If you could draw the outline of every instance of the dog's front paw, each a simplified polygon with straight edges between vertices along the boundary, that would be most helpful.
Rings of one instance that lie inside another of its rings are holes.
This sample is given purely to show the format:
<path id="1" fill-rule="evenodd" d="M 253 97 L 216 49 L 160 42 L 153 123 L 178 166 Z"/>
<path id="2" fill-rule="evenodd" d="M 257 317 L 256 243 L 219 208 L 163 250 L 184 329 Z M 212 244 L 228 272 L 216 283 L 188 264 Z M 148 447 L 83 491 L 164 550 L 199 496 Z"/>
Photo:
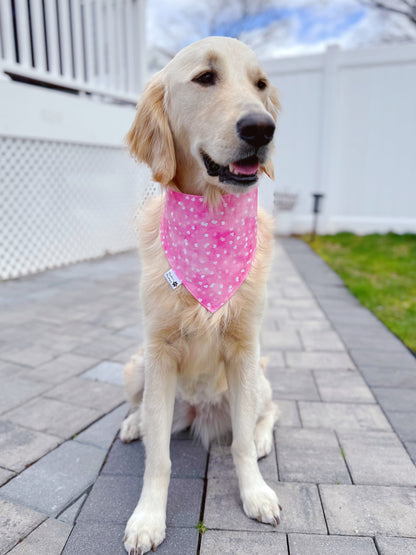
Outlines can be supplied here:
<path id="1" fill-rule="evenodd" d="M 140 438 L 142 436 L 141 423 L 141 416 L 138 410 L 130 415 L 122 422 L 120 430 L 120 439 L 125 443 L 129 443 L 135 440 Z"/>
<path id="2" fill-rule="evenodd" d="M 165 537 L 165 518 L 151 513 L 151 511 L 136 509 L 131 516 L 126 526 L 124 538 L 124 547 L 129 555 L 142 555 L 151 550 L 155 551 L 157 547 L 161 544 Z"/>
<path id="3" fill-rule="evenodd" d="M 270 454 L 273 446 L 273 436 L 272 431 L 268 430 L 260 429 L 256 429 L 255 436 L 254 440 L 255 440 L 256 451 L 257 453 L 257 458 L 260 459 Z"/>
<path id="4" fill-rule="evenodd" d="M 280 507 L 277 496 L 273 490 L 266 484 L 258 488 L 246 491 L 241 495 L 245 514 L 249 517 L 258 520 L 258 521 L 276 526 L 280 523 Z"/>

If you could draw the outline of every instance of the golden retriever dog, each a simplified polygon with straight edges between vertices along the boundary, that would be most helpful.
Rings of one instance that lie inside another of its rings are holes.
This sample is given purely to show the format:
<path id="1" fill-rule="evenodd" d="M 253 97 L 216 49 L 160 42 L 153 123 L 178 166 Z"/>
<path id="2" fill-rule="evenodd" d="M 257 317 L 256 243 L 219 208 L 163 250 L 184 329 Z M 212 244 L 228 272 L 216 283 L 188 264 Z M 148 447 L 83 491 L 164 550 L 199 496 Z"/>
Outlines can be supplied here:
<path id="1" fill-rule="evenodd" d="M 227 226 L 227 197 L 242 199 L 256 190 L 258 177 L 263 171 L 272 176 L 273 170 L 270 158 L 274 130 L 279 107 L 277 95 L 250 48 L 238 40 L 220 37 L 208 37 L 181 50 L 168 65 L 151 79 L 138 104 L 135 119 L 126 139 L 133 157 L 150 165 L 155 180 L 165 188 L 165 194 L 147 203 L 140 222 L 140 246 L 142 261 L 141 291 L 145 336 L 143 350 L 134 357 L 125 369 L 126 390 L 134 410 L 122 424 L 120 437 L 125 443 L 143 437 L 146 453 L 146 466 L 140 499 L 126 526 L 124 545 L 130 555 L 142 554 L 155 549 L 165 538 L 166 507 L 171 468 L 169 449 L 171 433 L 190 427 L 208 448 L 211 440 L 232 430 L 232 454 L 237 474 L 243 509 L 248 517 L 276 526 L 279 522 L 279 505 L 276 493 L 264 482 L 256 460 L 269 454 L 273 446 L 273 429 L 278 413 L 260 355 L 259 336 L 266 296 L 266 282 L 272 249 L 273 236 L 271 219 L 260 209 L 257 215 L 257 243 L 251 268 L 240 286 L 218 310 L 209 311 L 183 285 L 169 284 L 164 275 L 170 268 L 161 240 L 161 218 L 166 197 L 174 190 L 202 203 L 208 214 L 220 209 Z"/>

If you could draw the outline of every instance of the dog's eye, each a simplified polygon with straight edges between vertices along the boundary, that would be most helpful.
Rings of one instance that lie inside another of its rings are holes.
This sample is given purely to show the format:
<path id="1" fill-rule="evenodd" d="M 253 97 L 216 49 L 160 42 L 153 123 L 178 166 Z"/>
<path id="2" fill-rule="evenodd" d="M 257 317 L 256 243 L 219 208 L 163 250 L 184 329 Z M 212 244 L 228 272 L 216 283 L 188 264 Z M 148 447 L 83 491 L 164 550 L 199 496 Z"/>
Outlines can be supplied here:
<path id="1" fill-rule="evenodd" d="M 203 86 L 210 86 L 214 85 L 217 79 L 217 76 L 215 72 L 211 71 L 207 71 L 197 77 L 196 77 L 192 80 Z"/>
<path id="2" fill-rule="evenodd" d="M 259 79 L 256 84 L 257 88 L 260 90 L 264 90 L 267 86 L 267 82 L 263 79 Z"/>

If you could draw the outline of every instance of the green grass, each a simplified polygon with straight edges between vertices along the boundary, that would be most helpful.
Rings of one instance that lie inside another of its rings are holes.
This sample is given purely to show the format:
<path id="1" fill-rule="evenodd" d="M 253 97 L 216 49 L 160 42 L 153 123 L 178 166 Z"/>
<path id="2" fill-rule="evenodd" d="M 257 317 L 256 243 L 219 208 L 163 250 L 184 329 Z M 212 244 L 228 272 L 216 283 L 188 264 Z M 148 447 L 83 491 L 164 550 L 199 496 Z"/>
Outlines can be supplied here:
<path id="1" fill-rule="evenodd" d="M 395 234 L 358 236 L 347 232 L 334 235 L 317 236 L 312 243 L 307 235 L 302 238 L 339 274 L 353 294 L 416 354 L 416 234 L 399 235 Z"/>

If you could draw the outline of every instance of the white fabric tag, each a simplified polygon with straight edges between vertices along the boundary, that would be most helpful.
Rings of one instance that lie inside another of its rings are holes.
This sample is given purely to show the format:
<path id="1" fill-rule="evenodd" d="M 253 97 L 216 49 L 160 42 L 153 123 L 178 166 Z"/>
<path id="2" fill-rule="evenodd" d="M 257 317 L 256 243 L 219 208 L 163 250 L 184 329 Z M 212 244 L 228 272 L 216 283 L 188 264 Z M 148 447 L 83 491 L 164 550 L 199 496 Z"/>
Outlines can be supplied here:
<path id="1" fill-rule="evenodd" d="M 164 276 L 170 285 L 172 289 L 176 290 L 175 289 L 180 286 L 182 282 L 181 281 L 176 275 L 173 269 L 170 269 L 169 271 L 164 274 Z"/>

